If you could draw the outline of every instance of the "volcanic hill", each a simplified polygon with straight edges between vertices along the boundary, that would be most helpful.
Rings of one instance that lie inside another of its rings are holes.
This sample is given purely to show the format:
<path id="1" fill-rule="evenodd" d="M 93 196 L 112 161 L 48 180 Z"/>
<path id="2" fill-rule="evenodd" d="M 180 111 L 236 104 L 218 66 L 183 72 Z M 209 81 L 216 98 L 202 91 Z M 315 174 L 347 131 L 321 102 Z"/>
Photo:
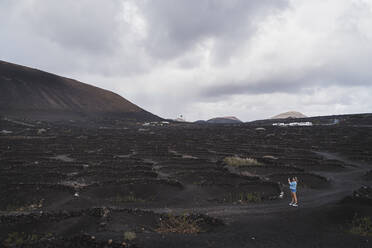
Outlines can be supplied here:
<path id="1" fill-rule="evenodd" d="M 218 124 L 231 124 L 242 123 L 242 121 L 237 118 L 233 116 L 227 116 L 225 117 L 218 117 L 210 119 L 206 121 L 207 123 Z"/>
<path id="2" fill-rule="evenodd" d="M 242 121 L 237 118 L 233 116 L 228 116 L 224 117 L 217 117 L 207 120 L 198 120 L 193 123 L 200 124 L 235 124 L 242 123 Z"/>
<path id="3" fill-rule="evenodd" d="M 295 118 L 306 118 L 308 117 L 303 114 L 299 112 L 294 111 L 290 111 L 288 112 L 282 113 L 273 117 L 270 118 L 273 119 L 278 119 Z"/>
<path id="4" fill-rule="evenodd" d="M 0 60 L 0 115 L 10 117 L 52 121 L 59 120 L 71 120 L 94 119 L 113 118 L 122 120 L 143 121 L 151 121 L 160 120 L 161 118 L 146 111 L 115 93 L 74 80 L 35 69 L 6 62 Z"/>

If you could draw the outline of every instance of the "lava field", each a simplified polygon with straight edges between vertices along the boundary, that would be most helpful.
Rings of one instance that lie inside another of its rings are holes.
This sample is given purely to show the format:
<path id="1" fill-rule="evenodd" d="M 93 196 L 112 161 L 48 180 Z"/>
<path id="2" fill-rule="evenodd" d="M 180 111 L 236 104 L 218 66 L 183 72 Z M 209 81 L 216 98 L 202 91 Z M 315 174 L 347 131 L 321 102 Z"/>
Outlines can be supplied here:
<path id="1" fill-rule="evenodd" d="M 4 247 L 278 247 L 372 247 L 372 180 L 372 127 L 367 125 L 316 125 L 309 127 L 283 127 L 242 124 L 234 125 L 204 125 L 171 123 L 167 125 L 118 124 L 81 126 L 70 123 L 25 122 L 1 119 L 0 126 L 0 244 Z M 290 200 L 287 178 L 294 176 L 299 178 L 299 208 L 288 206 Z M 224 160 L 229 157 L 250 158 L 256 161 L 256 165 L 234 166 L 228 165 Z"/>

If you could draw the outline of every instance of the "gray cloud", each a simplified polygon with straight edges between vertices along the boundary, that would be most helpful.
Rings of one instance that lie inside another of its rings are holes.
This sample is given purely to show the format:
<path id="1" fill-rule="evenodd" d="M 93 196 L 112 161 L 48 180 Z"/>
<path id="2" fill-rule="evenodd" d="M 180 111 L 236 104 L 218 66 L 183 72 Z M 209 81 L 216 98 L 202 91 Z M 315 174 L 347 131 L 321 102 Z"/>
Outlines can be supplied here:
<path id="1" fill-rule="evenodd" d="M 41 43 L 34 48 L 38 53 L 37 60 L 50 60 L 45 58 L 48 54 L 55 56 L 53 60 L 56 65 L 47 66 L 47 69 L 63 68 L 66 59 L 72 61 L 71 70 L 78 70 L 91 72 L 95 71 L 108 75 L 121 75 L 145 72 L 150 64 L 156 64 L 158 60 L 171 60 L 188 53 L 192 49 L 206 39 L 215 38 L 215 48 L 212 55 L 217 60 L 223 60 L 237 48 L 237 44 L 247 42 L 255 29 L 255 23 L 273 12 L 288 6 L 287 0 L 271 0 L 249 1 L 242 0 L 226 1 L 207 0 L 197 1 L 172 1 L 168 0 L 150 1 L 112 0 L 103 4 L 98 0 L 91 0 L 75 1 L 71 0 L 61 1 L 54 0 L 48 1 L 24 1 L 8 1 L 2 2 L 3 9 L 8 11 L 3 13 L 2 20 L 8 22 L 10 39 L 21 39 L 25 38 L 14 35 L 17 29 L 27 32 L 28 39 Z M 133 23 L 129 23 L 124 17 L 134 13 L 126 13 L 134 10 L 123 8 L 126 3 L 135 7 L 142 18 L 147 27 L 145 37 L 138 37 L 138 34 L 133 32 Z M 190 58 L 180 63 L 187 67 L 194 67 L 190 62 L 198 59 Z M 24 48 L 26 42 L 21 42 L 20 47 Z M 48 49 L 52 49 L 54 54 L 50 54 Z M 28 65 L 28 59 L 23 58 Z"/>
<path id="2" fill-rule="evenodd" d="M 332 0 L 328 1 L 286 0 L 233 0 L 229 1 L 203 0 L 176 1 L 172 0 L 112 0 L 103 2 L 99 0 L 66 1 L 18 0 L 1 0 L 0 5 L 0 25 L 2 37 L 0 41 L 0 59 L 33 67 L 70 77 L 115 91 L 139 105 L 164 117 L 172 117 L 181 113 L 192 119 L 208 118 L 217 115 L 236 115 L 244 120 L 267 117 L 289 109 L 304 110 L 308 114 L 329 114 L 353 112 L 370 112 L 372 105 L 369 96 L 372 92 L 372 71 L 370 65 L 372 54 L 372 4 L 368 1 Z"/>
<path id="3" fill-rule="evenodd" d="M 245 94 L 249 95 L 256 94 L 287 93 L 294 94 L 315 87 L 326 87 L 337 86 L 341 87 L 354 86 L 372 86 L 372 71 L 365 65 L 353 62 L 356 64 L 338 65 L 336 63 L 313 68 L 311 67 L 305 68 L 301 71 L 297 71 L 295 70 L 278 75 L 275 74 L 269 75 L 265 78 L 260 80 L 252 80 L 248 78 L 244 80 L 227 82 L 225 81 L 216 83 L 206 87 L 201 87 L 200 96 L 202 99 L 209 98 L 217 99 L 225 96 L 237 94 Z"/>
<path id="4" fill-rule="evenodd" d="M 68 49 L 77 49 L 89 53 L 98 54 L 106 52 L 113 52 L 114 48 L 118 46 L 118 39 L 120 23 L 118 19 L 121 9 L 121 4 L 119 0 L 107 1 L 103 5 L 101 1 L 93 0 L 83 0 L 81 1 L 67 0 L 62 1 L 54 0 L 48 1 L 33 1 L 33 5 L 28 5 L 21 10 L 22 18 L 27 19 L 28 28 L 40 36 Z"/>
<path id="5" fill-rule="evenodd" d="M 5 1 L 0 3 L 3 11 L 0 19 L 4 27 L 3 32 L 5 39 L 0 40 L 1 48 L 9 60 L 27 65 L 35 66 L 39 68 L 68 76 L 72 74 L 96 73 L 109 76 L 116 75 L 128 75 L 145 71 L 147 66 L 146 55 L 141 56 L 140 45 L 136 43 L 131 28 L 131 24 L 123 20 L 123 0 L 111 0 L 104 3 L 99 0 L 90 0 L 76 1 L 72 0 L 60 1 L 55 0 L 45 1 L 36 0 L 32 1 L 22 0 L 20 1 Z"/>
<path id="6" fill-rule="evenodd" d="M 231 50 L 237 43 L 246 41 L 255 29 L 254 22 L 258 21 L 274 11 L 279 10 L 288 6 L 287 0 L 267 0 L 255 1 L 235 0 L 231 1 L 203 0 L 175 1 L 171 0 L 161 0 L 157 1 L 142 1 L 140 7 L 151 26 L 149 30 L 149 38 L 146 42 L 146 47 L 149 53 L 156 58 L 172 58 L 186 52 L 193 47 L 197 43 L 207 38 L 216 38 L 220 44 L 220 51 L 215 51 L 222 54 L 226 53 L 226 46 Z"/>

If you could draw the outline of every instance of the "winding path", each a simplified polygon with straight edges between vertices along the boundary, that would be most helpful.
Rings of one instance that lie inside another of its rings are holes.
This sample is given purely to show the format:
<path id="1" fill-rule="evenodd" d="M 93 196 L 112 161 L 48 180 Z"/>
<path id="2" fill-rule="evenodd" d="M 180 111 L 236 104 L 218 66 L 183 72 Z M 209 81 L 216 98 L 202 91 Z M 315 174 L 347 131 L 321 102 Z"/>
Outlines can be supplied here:
<path id="1" fill-rule="evenodd" d="M 336 154 L 325 152 L 314 152 L 328 159 L 336 160 L 345 163 L 345 170 L 338 172 L 317 172 L 315 173 L 326 178 L 331 181 L 331 186 L 325 190 L 312 190 L 299 197 L 299 202 L 300 206 L 296 208 L 288 206 L 288 199 L 280 199 L 273 202 L 260 203 L 247 205 L 224 205 L 203 207 L 187 208 L 145 208 L 142 210 L 148 210 L 160 213 L 168 213 L 181 214 L 188 212 L 202 213 L 214 217 L 223 219 L 225 221 L 230 221 L 242 214 L 247 215 L 254 215 L 279 213 L 285 211 L 290 211 L 314 208 L 341 200 L 343 198 L 352 194 L 352 192 L 360 188 L 363 184 L 361 177 L 368 171 L 372 169 L 371 165 L 355 161 L 352 161 Z"/>

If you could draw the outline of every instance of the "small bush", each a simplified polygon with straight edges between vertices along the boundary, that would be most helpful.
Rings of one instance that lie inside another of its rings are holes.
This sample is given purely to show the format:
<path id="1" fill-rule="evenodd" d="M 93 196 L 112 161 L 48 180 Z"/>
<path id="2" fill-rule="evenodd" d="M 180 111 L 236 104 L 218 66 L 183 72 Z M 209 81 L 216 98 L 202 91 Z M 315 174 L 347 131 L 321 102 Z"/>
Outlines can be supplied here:
<path id="1" fill-rule="evenodd" d="M 364 236 L 372 236 L 372 221 L 370 217 L 358 217 L 356 214 L 353 219 L 351 224 L 350 233 L 357 235 Z"/>
<path id="2" fill-rule="evenodd" d="M 255 159 L 253 158 L 242 158 L 235 156 L 230 156 L 232 157 L 228 157 L 224 158 L 223 162 L 229 166 L 237 167 L 242 166 L 258 166 L 263 165 Z"/>
<path id="3" fill-rule="evenodd" d="M 241 201 L 244 202 L 261 202 L 261 196 L 257 193 L 248 193 L 244 194 L 244 193 L 240 195 Z"/>
<path id="4" fill-rule="evenodd" d="M 7 239 L 4 240 L 3 245 L 6 247 L 21 247 L 37 243 L 44 240 L 48 240 L 53 238 L 53 234 L 49 233 L 45 234 L 29 234 L 22 232 L 11 232 L 13 233 L 9 233 Z"/>
<path id="5" fill-rule="evenodd" d="M 258 203 L 262 201 L 262 198 L 260 194 L 255 192 L 247 192 L 249 193 L 243 192 L 239 192 L 241 193 L 231 193 L 226 196 L 223 200 L 225 201 L 223 202 L 232 202 L 249 203 Z"/>
<path id="6" fill-rule="evenodd" d="M 44 199 L 39 199 L 41 200 L 36 200 L 25 205 L 22 206 L 18 206 L 21 205 L 17 203 L 15 204 L 11 204 L 7 205 L 6 210 L 7 211 L 15 211 L 19 212 L 26 211 L 32 211 L 37 210 L 43 207 Z"/>
<path id="7" fill-rule="evenodd" d="M 139 198 L 132 194 L 131 194 L 123 196 L 119 195 L 117 195 L 112 201 L 112 202 L 117 204 L 124 203 L 143 203 L 147 201 L 144 199 Z"/>
<path id="8" fill-rule="evenodd" d="M 135 232 L 127 231 L 129 232 L 124 232 L 124 239 L 130 241 L 136 239 L 136 234 Z"/>
<path id="9" fill-rule="evenodd" d="M 185 214 L 181 216 L 175 216 L 170 214 L 166 217 L 160 219 L 159 227 L 155 230 L 159 233 L 174 233 L 189 234 L 193 234 L 198 233 L 202 231 L 201 228 L 198 223 L 201 220 L 197 219 L 194 219 L 191 217 Z"/>

